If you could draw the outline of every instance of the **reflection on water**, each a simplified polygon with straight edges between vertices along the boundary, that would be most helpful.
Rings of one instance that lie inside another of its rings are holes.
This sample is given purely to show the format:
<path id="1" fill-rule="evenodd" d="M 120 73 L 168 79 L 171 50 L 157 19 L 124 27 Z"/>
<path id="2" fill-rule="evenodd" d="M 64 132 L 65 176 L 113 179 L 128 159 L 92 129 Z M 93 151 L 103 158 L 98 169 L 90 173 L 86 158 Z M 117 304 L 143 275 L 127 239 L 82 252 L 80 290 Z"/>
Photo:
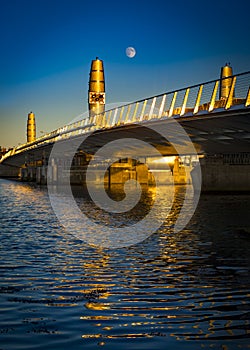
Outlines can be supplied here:
<path id="1" fill-rule="evenodd" d="M 150 187 L 143 185 L 142 188 L 140 200 L 138 202 L 131 210 L 121 210 L 121 212 L 112 212 L 112 208 L 108 211 L 97 206 L 92 200 L 86 188 L 74 186 L 72 189 L 73 196 L 82 212 L 93 221 L 112 227 L 119 227 L 133 224 L 143 219 L 147 215 L 154 204 L 156 193 L 155 186 Z M 133 193 L 136 186 L 132 186 L 125 194 L 123 185 L 112 185 L 112 188 L 106 189 L 106 193 L 112 200 L 117 202 L 119 208 L 123 209 L 121 204 L 127 194 Z M 161 203 L 169 207 L 172 204 L 171 197 L 166 191 L 165 195 L 161 195 Z M 99 191 L 100 186 L 96 186 L 96 191 Z M 62 187 L 59 192 L 60 193 L 64 192 Z"/>
<path id="2" fill-rule="evenodd" d="M 185 188 L 180 187 L 176 194 L 176 200 L 169 217 L 161 228 L 146 240 L 137 245 L 117 250 L 111 250 L 91 247 L 67 233 L 58 223 L 50 205 L 46 189 L 0 179 L 1 223 L 1 275 L 0 298 L 1 315 L 0 326 L 0 349 L 6 350 L 31 349 L 95 349 L 102 347 L 108 349 L 217 349 L 232 350 L 249 348 L 249 262 L 250 252 L 249 229 L 250 195 L 202 195 L 196 213 L 187 227 L 177 234 L 173 233 L 172 226 L 180 209 Z M 123 220 L 138 220 L 138 215 L 147 210 L 152 198 L 149 192 L 134 213 L 115 217 L 118 224 Z M 100 214 L 86 196 L 77 198 L 79 206 L 97 220 Z"/>

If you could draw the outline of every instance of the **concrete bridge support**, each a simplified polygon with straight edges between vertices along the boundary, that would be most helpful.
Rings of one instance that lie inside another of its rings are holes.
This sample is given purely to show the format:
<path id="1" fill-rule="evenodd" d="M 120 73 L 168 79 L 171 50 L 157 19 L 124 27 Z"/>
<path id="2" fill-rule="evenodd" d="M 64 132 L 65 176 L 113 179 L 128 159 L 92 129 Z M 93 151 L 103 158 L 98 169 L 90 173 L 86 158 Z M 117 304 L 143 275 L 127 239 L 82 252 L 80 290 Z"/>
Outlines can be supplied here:
<path id="1" fill-rule="evenodd" d="M 110 187 L 114 185 L 124 184 L 127 180 L 135 180 L 142 185 L 150 186 L 156 183 L 165 185 L 174 183 L 177 184 L 182 184 L 191 183 L 190 170 L 189 166 L 184 166 L 177 158 L 172 172 L 168 166 L 166 169 L 160 165 L 151 171 L 150 167 L 146 164 L 138 162 L 132 159 L 125 159 L 112 164 L 106 171 L 104 177 L 104 182 L 105 186 Z M 99 185 L 103 183 L 103 173 L 105 169 L 97 168 L 88 168 L 88 172 L 90 172 L 90 176 L 89 180 L 91 183 Z M 83 166 L 77 170 L 71 170 L 71 183 L 76 184 L 84 183 L 78 180 L 81 178 L 81 172 L 84 176 L 88 167 L 86 165 L 84 170 Z"/>
<path id="2" fill-rule="evenodd" d="M 37 170 L 35 165 L 31 165 L 33 166 L 25 166 L 21 168 L 21 176 L 20 176 L 22 181 L 33 182 L 37 181 L 36 180 L 36 172 Z"/>
<path id="3" fill-rule="evenodd" d="M 47 182 L 47 166 L 43 165 L 24 165 L 20 170 L 19 176 L 21 181 L 28 182 L 36 182 L 34 183 L 45 185 Z"/>
<path id="4" fill-rule="evenodd" d="M 57 184 L 58 183 L 58 179 L 60 174 L 58 174 L 58 163 L 56 159 L 52 159 L 51 164 L 50 163 L 47 167 L 47 178 L 46 180 L 53 184 Z"/>
<path id="5" fill-rule="evenodd" d="M 47 166 L 43 165 L 38 167 L 37 166 L 36 173 L 36 183 L 38 184 L 45 185 L 47 182 Z"/>

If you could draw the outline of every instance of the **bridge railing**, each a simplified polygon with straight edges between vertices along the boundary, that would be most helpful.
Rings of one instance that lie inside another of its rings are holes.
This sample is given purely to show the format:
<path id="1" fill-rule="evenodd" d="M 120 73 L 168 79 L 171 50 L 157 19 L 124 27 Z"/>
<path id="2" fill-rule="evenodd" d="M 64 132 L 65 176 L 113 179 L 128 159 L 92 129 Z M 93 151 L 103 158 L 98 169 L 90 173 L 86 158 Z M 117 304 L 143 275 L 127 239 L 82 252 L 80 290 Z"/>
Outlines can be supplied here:
<path id="1" fill-rule="evenodd" d="M 97 129 L 102 128 L 107 128 L 135 122 L 141 122 L 153 119 L 186 117 L 209 113 L 219 109 L 227 110 L 235 106 L 248 107 L 250 104 L 250 94 L 249 90 L 250 72 L 244 73 L 221 79 L 215 80 L 201 84 L 173 91 L 121 106 L 94 117 L 93 121 Z"/>
<path id="2" fill-rule="evenodd" d="M 126 124 L 137 123 L 143 123 L 151 120 L 155 120 L 165 118 L 182 118 L 211 113 L 211 112 L 227 110 L 234 108 L 242 108 L 250 106 L 250 71 L 221 79 L 215 80 L 181 89 L 164 93 L 156 96 L 151 97 L 108 110 L 101 114 L 85 118 L 71 124 L 66 125 L 36 139 L 35 141 L 18 146 L 3 156 L 0 161 L 10 156 L 50 143 L 77 136 L 91 132 L 109 128 L 118 127 Z"/>

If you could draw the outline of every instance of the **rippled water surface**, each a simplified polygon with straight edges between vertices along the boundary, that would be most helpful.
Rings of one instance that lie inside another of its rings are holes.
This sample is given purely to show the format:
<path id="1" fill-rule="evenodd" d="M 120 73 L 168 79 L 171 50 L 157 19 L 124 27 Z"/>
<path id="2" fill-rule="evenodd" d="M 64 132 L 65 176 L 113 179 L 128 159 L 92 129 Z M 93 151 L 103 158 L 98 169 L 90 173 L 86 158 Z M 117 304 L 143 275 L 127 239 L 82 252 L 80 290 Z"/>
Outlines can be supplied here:
<path id="1" fill-rule="evenodd" d="M 177 190 L 175 205 L 167 221 L 156 233 L 137 245 L 113 250 L 92 247 L 66 232 L 60 225 L 51 207 L 46 189 L 7 180 L 0 180 L 1 226 L 0 306 L 1 310 L 0 327 L 0 350 L 39 349 L 118 349 L 219 349 L 225 350 L 249 349 L 249 297 L 250 293 L 249 278 L 250 240 L 249 231 L 250 195 L 202 195 L 194 216 L 186 228 L 176 235 L 171 228 L 176 213 L 181 205 L 182 187 Z M 78 204 L 97 220 L 101 213 L 94 210 L 88 199 L 79 197 Z M 132 215 L 142 215 L 143 210 L 147 211 L 150 200 L 150 193 Z M 113 219 L 121 223 L 122 218 L 117 217 Z M 163 187 L 162 193 L 168 189 Z"/>

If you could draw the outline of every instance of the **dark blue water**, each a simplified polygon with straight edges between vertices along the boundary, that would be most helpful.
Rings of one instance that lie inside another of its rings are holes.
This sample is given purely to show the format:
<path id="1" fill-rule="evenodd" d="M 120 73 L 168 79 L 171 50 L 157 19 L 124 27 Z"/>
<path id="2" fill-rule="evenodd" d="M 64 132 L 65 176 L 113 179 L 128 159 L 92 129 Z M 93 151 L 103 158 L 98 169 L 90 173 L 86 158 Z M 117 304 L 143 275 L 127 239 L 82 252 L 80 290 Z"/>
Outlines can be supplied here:
<path id="1" fill-rule="evenodd" d="M 215 349 L 230 350 L 250 348 L 249 335 L 249 298 L 250 294 L 249 275 L 250 245 L 250 195 L 202 195 L 194 216 L 186 228 L 176 235 L 169 228 L 169 221 L 174 220 L 175 212 L 181 204 L 182 187 L 178 188 L 175 206 L 167 223 L 145 241 L 134 246 L 113 250 L 91 247 L 66 232 L 59 224 L 50 204 L 46 189 L 7 180 L 0 180 L 1 253 L 0 280 L 0 350 L 39 349 L 121 349 Z M 87 198 L 78 198 L 82 207 L 87 208 L 91 205 Z"/>

